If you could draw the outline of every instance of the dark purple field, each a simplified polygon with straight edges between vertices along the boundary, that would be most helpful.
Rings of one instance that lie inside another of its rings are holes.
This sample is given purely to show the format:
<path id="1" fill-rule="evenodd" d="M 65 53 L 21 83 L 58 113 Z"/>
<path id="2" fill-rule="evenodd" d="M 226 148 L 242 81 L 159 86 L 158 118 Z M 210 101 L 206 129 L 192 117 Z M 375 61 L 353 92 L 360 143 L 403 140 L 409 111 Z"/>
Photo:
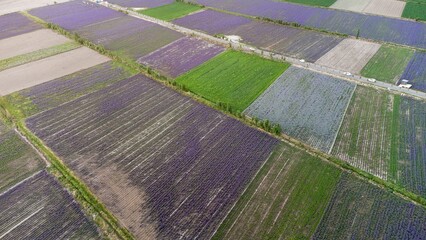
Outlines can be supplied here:
<path id="1" fill-rule="evenodd" d="M 212 34 L 238 35 L 242 38 L 244 43 L 263 49 L 306 60 L 310 62 L 314 62 L 341 42 L 343 38 L 338 37 L 312 31 L 304 30 L 277 24 L 251 20 L 246 18 L 215 11 L 209 10 L 184 17 L 175 21 L 176 24 L 189 28 L 203 31 Z"/>
<path id="2" fill-rule="evenodd" d="M 125 15 L 125 14 L 94 3 L 82 0 L 75 0 L 73 1 L 51 5 L 34 9 L 29 11 L 30 14 L 40 18 L 47 22 L 52 23 L 58 25 L 67 30 L 75 30 L 88 25 L 105 21 L 111 19 L 120 17 Z"/>
<path id="3" fill-rule="evenodd" d="M 39 29 L 43 28 L 42 27 L 41 25 L 37 24 L 26 17 L 18 13 L 11 13 L 4 15 L 0 16 L 0 39 L 2 39 L 7 38 L 26 33 Z"/>
<path id="4" fill-rule="evenodd" d="M 0 195 L 0 238 L 5 240 L 28 239 L 50 240 L 67 239 L 101 239 L 97 228 L 85 215 L 69 193 L 62 189 L 61 185 L 50 175 L 45 171 L 41 171 L 13 188 L 1 194 Z"/>
<path id="5" fill-rule="evenodd" d="M 143 76 L 139 75 L 119 82 L 107 88 L 42 113 L 27 120 L 27 126 L 61 157 L 64 162 L 81 178 L 119 220 L 138 238 L 178 239 L 209 238 L 279 141 L 220 113 Z"/>
<path id="6" fill-rule="evenodd" d="M 139 59 L 138 62 L 151 67 L 163 74 L 174 78 L 198 66 L 224 51 L 224 47 L 213 44 L 200 39 L 184 37 L 146 56 Z"/>
<path id="7" fill-rule="evenodd" d="M 409 80 L 409 83 L 413 85 L 412 88 L 421 91 L 426 92 L 426 52 L 422 52 L 419 51 L 415 52 L 415 53 L 410 61 L 407 66 L 400 80 L 405 79 Z"/>

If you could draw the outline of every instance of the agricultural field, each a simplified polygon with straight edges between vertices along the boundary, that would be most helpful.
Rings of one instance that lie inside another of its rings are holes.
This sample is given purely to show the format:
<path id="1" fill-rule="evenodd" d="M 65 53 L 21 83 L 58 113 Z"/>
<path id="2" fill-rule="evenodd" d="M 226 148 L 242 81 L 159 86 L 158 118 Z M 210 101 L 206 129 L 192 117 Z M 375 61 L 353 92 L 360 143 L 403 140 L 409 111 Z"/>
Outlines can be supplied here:
<path id="1" fill-rule="evenodd" d="M 140 9 L 149 8 L 153 8 L 169 4 L 170 4 L 176 1 L 174 0 L 109 0 L 108 2 L 122 6 L 127 7 L 135 8 Z"/>
<path id="2" fill-rule="evenodd" d="M 10 68 L 0 72 L 0 82 L 2 82 L 0 89 L 0 95 L 5 95 L 49 81 L 75 72 L 107 61 L 110 59 L 84 47 L 82 47 L 77 49 L 29 63 L 12 68 Z"/>
<path id="3" fill-rule="evenodd" d="M 68 42 L 63 44 L 54 46 L 48 48 L 42 49 L 36 51 L 21 55 L 1 60 L 0 61 L 0 71 L 19 66 L 28 63 L 39 60 L 56 55 L 70 51 L 78 48 L 82 46 L 75 42 Z"/>
<path id="4" fill-rule="evenodd" d="M 36 152 L 20 138 L 18 134 L 13 130 L 0 121 L 0 193 L 38 171 L 45 166 L 42 160 Z"/>
<path id="5" fill-rule="evenodd" d="M 409 21 L 381 16 L 323 8 L 314 7 L 285 2 L 280 2 L 273 0 L 234 0 L 230 2 L 229 0 L 191 0 L 208 7 L 212 7 L 237 13 L 255 16 L 259 16 L 282 21 L 297 23 L 301 25 L 354 36 L 359 32 L 361 37 L 369 39 L 388 42 L 422 48 L 426 48 L 426 41 L 423 40 L 426 33 L 426 24 L 419 22 Z"/>
<path id="6" fill-rule="evenodd" d="M 282 144 L 274 152 L 262 168 L 259 173 L 244 193 L 218 230 L 213 239 L 309 239 L 313 234 L 324 213 L 328 203 L 339 180 L 340 170 L 298 149 Z"/>
<path id="7" fill-rule="evenodd" d="M 198 103 L 148 78 L 138 75 L 108 87 L 32 117 L 26 120 L 27 126 L 39 137 L 88 185 L 91 190 L 136 238 L 153 239 L 178 239 L 209 238 L 278 143 L 278 141 L 266 134 L 245 125 L 236 120 Z"/>
<path id="8" fill-rule="evenodd" d="M 283 132 L 327 153 L 332 146 L 356 85 L 330 76 L 295 67 L 290 67 L 257 99 L 244 111 L 247 115 L 261 119 L 267 119 L 274 123 L 280 124 Z"/>
<path id="9" fill-rule="evenodd" d="M 417 0 L 416 1 L 412 1 L 408 0 L 402 14 L 403 17 L 419 20 L 426 21 L 426 2 L 421 2 Z"/>
<path id="10" fill-rule="evenodd" d="M 6 96 L 6 99 L 22 113 L 25 118 L 35 114 L 58 106 L 64 103 L 75 99 L 79 97 L 103 88 L 137 73 L 128 71 L 109 61 L 59 78 L 58 78 Z"/>
<path id="11" fill-rule="evenodd" d="M 348 71 L 351 73 L 359 73 L 369 61 L 377 52 L 381 46 L 380 44 L 368 42 L 352 39 L 344 39 L 334 48 L 318 59 L 315 63 L 328 67 L 344 71 Z"/>
<path id="12" fill-rule="evenodd" d="M 423 226 L 426 221 L 426 210 L 420 206 L 415 205 L 381 188 L 352 176 L 348 173 L 344 173 L 340 180 L 324 215 L 312 239 L 423 239 L 426 234 L 426 230 Z"/>
<path id="13" fill-rule="evenodd" d="M 125 14 L 102 6 L 92 2 L 81 0 L 77 0 L 58 4 L 56 4 L 38 8 L 27 11 L 32 15 L 37 17 L 45 21 L 53 24 L 58 25 L 67 30 L 74 30 L 93 24 L 124 16 Z"/>
<path id="14" fill-rule="evenodd" d="M 394 114 L 394 96 L 386 92 L 361 86 L 357 86 L 347 111 L 333 147 L 332 154 L 356 167 L 375 175 L 383 179 L 387 179 L 390 166 L 391 146 L 392 135 L 396 132 L 391 130 L 395 120 L 398 121 L 399 113 Z"/>
<path id="15" fill-rule="evenodd" d="M 241 37 L 244 43 L 264 49 L 282 54 L 306 60 L 310 62 L 314 62 L 341 42 L 342 38 L 325 34 L 266 22 L 252 20 L 245 24 L 246 18 L 241 17 L 210 10 L 201 12 L 180 19 L 174 22 L 185 27 L 196 29 L 213 34 L 221 33 L 227 35 L 236 35 Z M 216 25 L 219 18 L 222 25 Z"/>
<path id="16" fill-rule="evenodd" d="M 159 7 L 141 10 L 138 11 L 139 13 L 167 21 L 171 21 L 178 18 L 182 17 L 196 11 L 198 11 L 202 9 L 202 7 L 195 5 L 187 4 L 183 2 L 175 2 L 170 4 L 161 6 Z"/>
<path id="17" fill-rule="evenodd" d="M 331 8 L 340 9 L 358 12 L 362 12 L 369 4 L 372 0 L 337 0 L 332 6 L 331 4 Z"/>
<path id="18" fill-rule="evenodd" d="M 38 1 L 30 0 L 14 0 L 10 1 L 0 1 L 0 15 L 16 12 L 22 11 L 30 9 L 47 5 L 69 1 L 70 0 L 36 0 Z"/>
<path id="19" fill-rule="evenodd" d="M 192 29 L 201 31 L 207 33 L 211 35 L 222 34 L 226 33 L 242 25 L 252 22 L 250 19 L 243 17 L 211 10 L 203 10 L 205 11 L 198 12 L 173 21 L 175 24 Z"/>
<path id="20" fill-rule="evenodd" d="M 219 55 L 187 73 L 182 75 L 176 79 L 176 82 L 183 85 L 192 92 L 215 103 L 222 103 L 229 104 L 233 110 L 242 112 L 258 97 L 289 67 L 289 64 L 276 62 L 262 58 L 258 56 L 248 54 L 234 51 L 229 51 Z"/>
<path id="21" fill-rule="evenodd" d="M 329 7 L 330 6 L 337 1 L 335 0 L 280 0 L 283 1 L 290 2 L 300 4 L 315 6 Z"/>
<path id="22" fill-rule="evenodd" d="M 363 11 L 363 12 L 367 13 L 380 15 L 398 18 L 401 17 L 404 10 L 407 4 L 403 1 L 395 0 L 371 0 L 371 1 Z"/>
<path id="23" fill-rule="evenodd" d="M 154 69 L 164 75 L 174 78 L 198 66 L 219 54 L 225 50 L 225 48 L 208 42 L 201 39 L 184 37 L 182 38 L 139 59 L 138 62 Z"/>
<path id="24" fill-rule="evenodd" d="M 413 85 L 412 88 L 421 91 L 426 92 L 426 52 L 415 52 L 404 72 L 402 75 L 401 80 L 405 79 L 409 80 L 409 83 Z"/>
<path id="25" fill-rule="evenodd" d="M 12 13 L 0 16 L 0 40 L 3 39 L 13 37 L 22 34 L 37 30 L 42 28 L 42 26 L 38 24 L 35 23 L 25 16 L 24 16 L 19 13 Z"/>
<path id="26" fill-rule="evenodd" d="M 397 131 L 398 133 L 396 142 L 393 146 L 392 153 L 397 155 L 390 160 L 393 167 L 393 175 L 397 177 L 397 182 L 409 190 L 426 197 L 426 147 L 426 104 L 424 101 L 420 101 L 408 98 L 401 98 L 399 110 L 400 117 Z"/>
<path id="27" fill-rule="evenodd" d="M 384 45 L 383 44 L 376 53 L 365 66 L 361 71 L 361 75 L 365 77 L 372 78 L 385 82 L 396 84 L 400 79 L 404 70 L 408 64 L 414 53 L 414 51 L 410 49 L 406 48 Z"/>
<path id="28" fill-rule="evenodd" d="M 97 228 L 84 214 L 81 210 L 79 205 L 75 202 L 70 194 L 64 190 L 56 180 L 45 171 L 41 171 L 34 175 L 0 195 L 0 234 L 0 238 L 5 240 L 26 239 L 44 239 L 48 240 L 67 239 L 101 239 L 101 236 Z"/>
<path id="29" fill-rule="evenodd" d="M 0 40 L 0 60 L 1 60 L 28 53 L 58 45 L 64 44 L 71 41 L 65 37 L 46 29 L 39 30 L 24 34 L 5 39 Z"/>

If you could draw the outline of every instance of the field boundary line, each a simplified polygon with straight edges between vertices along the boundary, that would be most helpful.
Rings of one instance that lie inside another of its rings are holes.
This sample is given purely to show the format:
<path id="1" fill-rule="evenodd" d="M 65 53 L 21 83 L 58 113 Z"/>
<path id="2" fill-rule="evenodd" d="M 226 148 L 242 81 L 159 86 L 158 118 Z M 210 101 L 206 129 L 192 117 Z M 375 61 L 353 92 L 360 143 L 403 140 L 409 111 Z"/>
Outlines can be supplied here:
<path id="1" fill-rule="evenodd" d="M 0 193 L 0 196 L 2 196 L 15 188 L 26 181 L 30 179 L 35 177 L 37 175 L 46 170 L 44 169 L 42 169 L 38 171 L 29 176 L 15 184 L 7 189 Z"/>
<path id="2" fill-rule="evenodd" d="M 0 236 L 0 240 L 1 239 L 7 235 L 16 228 L 18 227 L 26 221 L 35 215 L 43 209 L 45 208 L 43 207 L 40 208 L 22 220 L 14 226 L 7 231 L 2 235 Z"/>
<path id="3" fill-rule="evenodd" d="M 332 143 L 328 152 L 328 154 L 332 155 L 331 154 L 332 150 L 333 150 L 337 137 L 340 131 L 340 130 L 345 118 L 349 107 L 352 102 L 353 98 L 353 96 L 356 90 L 358 85 L 356 83 L 355 86 L 352 92 L 347 105 L 343 114 L 338 128 L 335 135 Z"/>

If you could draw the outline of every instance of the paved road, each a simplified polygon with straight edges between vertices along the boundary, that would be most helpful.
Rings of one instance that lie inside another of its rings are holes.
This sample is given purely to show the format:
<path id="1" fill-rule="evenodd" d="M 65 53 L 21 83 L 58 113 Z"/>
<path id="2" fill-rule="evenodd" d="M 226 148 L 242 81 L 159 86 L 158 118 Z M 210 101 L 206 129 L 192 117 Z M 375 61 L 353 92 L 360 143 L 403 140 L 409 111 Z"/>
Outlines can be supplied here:
<path id="1" fill-rule="evenodd" d="M 160 25 L 180 32 L 189 35 L 194 35 L 215 43 L 231 47 L 231 48 L 242 51 L 255 54 L 269 59 L 273 59 L 279 61 L 286 61 L 296 66 L 336 77 L 348 81 L 354 82 L 360 85 L 368 86 L 383 89 L 392 93 L 397 94 L 405 95 L 424 100 L 426 100 L 426 93 L 414 90 L 415 89 L 407 89 L 401 88 L 393 84 L 378 81 L 374 82 L 371 82 L 366 78 L 359 75 L 355 75 L 347 76 L 344 71 L 330 68 L 313 63 L 304 62 L 300 62 L 300 60 L 292 57 L 264 50 L 242 43 L 231 42 L 227 40 L 217 38 L 207 34 L 194 30 L 179 26 L 175 24 L 144 15 L 133 11 L 130 11 L 126 8 L 116 5 L 104 2 L 100 4 L 116 10 L 128 11 L 129 15 L 138 18 L 155 23 Z"/>

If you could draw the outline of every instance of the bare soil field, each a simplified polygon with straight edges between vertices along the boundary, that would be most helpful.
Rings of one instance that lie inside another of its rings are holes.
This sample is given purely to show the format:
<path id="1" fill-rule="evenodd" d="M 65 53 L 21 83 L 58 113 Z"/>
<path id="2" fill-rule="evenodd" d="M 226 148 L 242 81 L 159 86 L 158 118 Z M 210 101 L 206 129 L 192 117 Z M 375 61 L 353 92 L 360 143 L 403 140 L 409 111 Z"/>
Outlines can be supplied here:
<path id="1" fill-rule="evenodd" d="M 71 41 L 65 37 L 58 34 L 50 30 L 46 29 L 42 29 L 36 31 L 4 39 L 0 40 L 0 60 L 28 53 L 42 49 L 61 44 Z"/>
<path id="2" fill-rule="evenodd" d="M 363 68 L 379 49 L 381 45 L 376 43 L 367 42 L 359 40 L 351 39 L 346 39 L 341 42 L 334 48 L 328 52 L 326 54 L 316 61 L 317 64 L 340 70 L 347 71 L 354 73 L 359 73 Z"/>
<path id="3" fill-rule="evenodd" d="M 0 72 L 0 95 L 6 95 L 16 91 L 20 90 L 40 84 L 75 72 L 84 69 L 103 63 L 109 60 L 108 58 L 97 53 L 87 48 L 82 47 L 71 51 L 26 64 Z"/>
<path id="4" fill-rule="evenodd" d="M 70 1 L 68 0 L 17 0 L 1 0 L 0 3 L 0 15 L 15 12 L 26 10 L 51 4 L 60 3 Z"/>
<path id="5" fill-rule="evenodd" d="M 337 0 L 334 4 L 329 7 L 331 8 L 340 9 L 352 11 L 361 12 L 367 7 L 372 0 Z"/>
<path id="6" fill-rule="evenodd" d="M 393 17 L 401 17 L 401 16 L 406 4 L 406 2 L 394 0 L 372 0 L 366 7 L 363 11 L 363 12 L 368 13 L 381 15 Z"/>

